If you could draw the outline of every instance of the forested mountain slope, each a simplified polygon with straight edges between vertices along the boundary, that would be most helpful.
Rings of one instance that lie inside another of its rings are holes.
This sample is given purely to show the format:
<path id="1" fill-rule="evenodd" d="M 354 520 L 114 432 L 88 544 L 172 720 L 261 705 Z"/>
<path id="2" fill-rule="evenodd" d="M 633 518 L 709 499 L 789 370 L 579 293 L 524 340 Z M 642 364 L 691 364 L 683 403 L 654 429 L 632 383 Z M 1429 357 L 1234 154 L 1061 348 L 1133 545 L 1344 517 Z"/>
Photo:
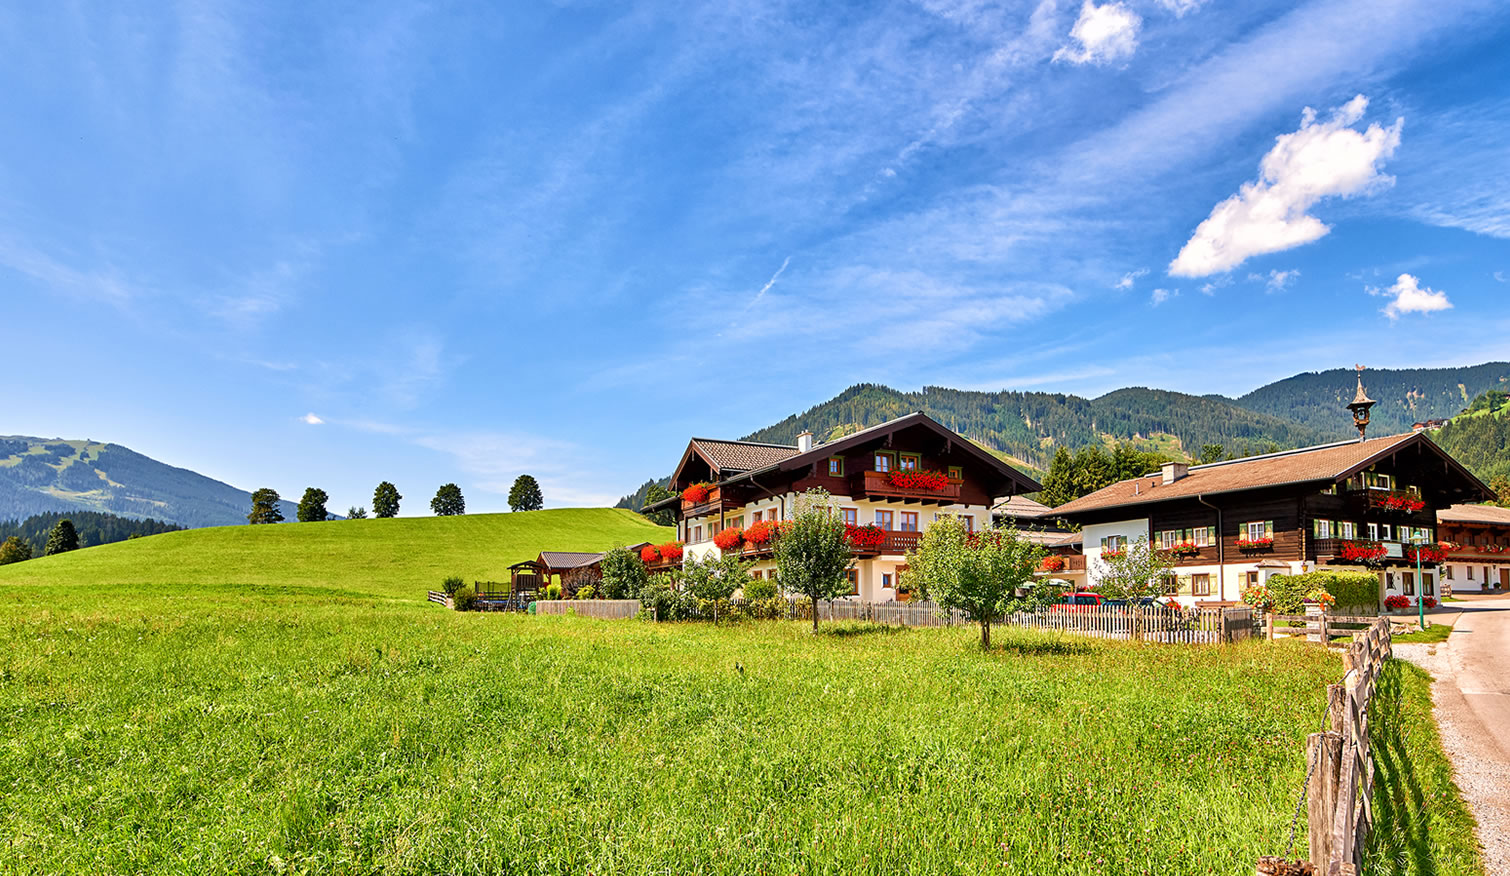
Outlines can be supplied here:
<path id="1" fill-rule="evenodd" d="M 1486 482 L 1501 478 L 1510 478 L 1510 394 L 1496 390 L 1479 395 L 1467 409 L 1441 429 L 1429 434 L 1437 443 Z"/>
<path id="2" fill-rule="evenodd" d="M 129 517 L 150 518 L 187 527 L 245 524 L 250 505 L 250 493 L 188 470 L 166 465 L 122 446 L 84 441 L 51 440 L 22 436 L 4 436 L 0 438 L 0 519 L 20 519 L 47 512 L 99 511 Z M 284 518 L 294 520 L 296 506 L 288 501 L 283 503 Z"/>
<path id="3" fill-rule="evenodd" d="M 29 544 L 33 556 L 42 557 L 50 533 L 61 520 L 68 519 L 72 522 L 79 537 L 79 547 L 90 547 L 179 530 L 184 527 L 158 520 L 129 518 L 102 512 L 85 511 L 51 512 L 35 515 L 19 521 L 0 520 L 0 542 L 14 535 Z"/>
<path id="4" fill-rule="evenodd" d="M 1379 403 L 1373 408 L 1370 435 L 1387 435 L 1409 431 L 1413 423 L 1434 418 L 1449 418 L 1459 413 L 1477 396 L 1489 390 L 1510 388 L 1510 362 L 1491 362 L 1475 366 L 1426 369 L 1369 369 L 1362 375 L 1367 393 Z M 1337 416 L 1338 409 L 1352 400 L 1357 384 L 1357 372 L 1347 367 L 1318 372 L 1302 373 L 1259 388 L 1230 401 L 1252 411 L 1289 420 L 1336 440 L 1356 435 L 1348 421 Z"/>

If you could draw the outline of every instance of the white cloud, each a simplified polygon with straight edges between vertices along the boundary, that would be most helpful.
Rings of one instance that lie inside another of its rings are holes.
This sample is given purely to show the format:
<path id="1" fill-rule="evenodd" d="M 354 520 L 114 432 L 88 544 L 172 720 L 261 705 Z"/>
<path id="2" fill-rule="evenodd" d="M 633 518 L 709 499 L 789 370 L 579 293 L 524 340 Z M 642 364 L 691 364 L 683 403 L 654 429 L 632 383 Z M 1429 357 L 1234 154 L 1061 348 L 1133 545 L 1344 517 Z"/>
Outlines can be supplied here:
<path id="1" fill-rule="evenodd" d="M 1410 274 L 1401 274 L 1392 286 L 1385 290 L 1368 289 L 1370 294 L 1390 296 L 1393 298 L 1382 311 L 1390 320 L 1396 320 L 1403 314 L 1416 312 L 1421 313 L 1440 311 L 1453 308 L 1446 293 L 1421 286 L 1417 277 Z"/>
<path id="2" fill-rule="evenodd" d="M 1510 282 L 1510 277 L 1508 277 L 1504 271 L 1493 271 L 1493 277 L 1497 282 L 1502 283 Z"/>
<path id="3" fill-rule="evenodd" d="M 1238 193 L 1217 205 L 1170 264 L 1170 275 L 1199 277 L 1230 270 L 1251 256 L 1285 250 L 1315 241 L 1329 232 L 1331 228 L 1306 212 L 1324 197 L 1364 194 L 1392 184 L 1393 178 L 1379 172 L 1379 166 L 1393 154 L 1399 143 L 1403 117 L 1386 129 L 1375 122 L 1362 132 L 1351 127 L 1362 118 L 1368 100 L 1360 94 L 1336 111 L 1328 121 L 1317 122 L 1314 110 L 1306 107 L 1299 130 L 1281 136 L 1260 164 L 1260 180 L 1243 184 Z"/>
<path id="4" fill-rule="evenodd" d="M 1092 0 L 1085 0 L 1078 18 L 1070 32 L 1071 39 L 1079 44 L 1078 49 L 1066 44 L 1054 53 L 1053 60 L 1080 64 L 1093 63 L 1103 64 L 1131 56 L 1136 50 L 1141 18 L 1127 6 L 1119 2 L 1113 2 L 1097 7 Z"/>
<path id="5" fill-rule="evenodd" d="M 308 425 L 322 425 L 325 421 L 311 411 L 299 419 Z"/>
<path id="6" fill-rule="evenodd" d="M 1148 269 L 1144 268 L 1127 273 L 1116 283 L 1114 288 L 1121 290 L 1128 290 L 1132 289 L 1137 279 L 1149 273 Z"/>
<path id="7" fill-rule="evenodd" d="M 746 310 L 758 303 L 765 295 L 776 283 L 788 266 L 790 262 L 790 255 L 784 259 L 782 263 L 765 285 L 761 288 L 746 307 Z"/>
<path id="8" fill-rule="evenodd" d="M 1289 286 L 1292 281 L 1300 275 L 1300 271 L 1296 269 L 1281 271 L 1273 268 L 1268 274 L 1250 273 L 1247 278 L 1251 281 L 1265 283 L 1266 292 L 1273 293 L 1281 291 Z"/>
<path id="9" fill-rule="evenodd" d="M 1178 295 L 1178 291 L 1172 291 L 1162 288 L 1155 288 L 1151 294 L 1151 305 L 1157 306 L 1165 302 L 1171 297 Z"/>

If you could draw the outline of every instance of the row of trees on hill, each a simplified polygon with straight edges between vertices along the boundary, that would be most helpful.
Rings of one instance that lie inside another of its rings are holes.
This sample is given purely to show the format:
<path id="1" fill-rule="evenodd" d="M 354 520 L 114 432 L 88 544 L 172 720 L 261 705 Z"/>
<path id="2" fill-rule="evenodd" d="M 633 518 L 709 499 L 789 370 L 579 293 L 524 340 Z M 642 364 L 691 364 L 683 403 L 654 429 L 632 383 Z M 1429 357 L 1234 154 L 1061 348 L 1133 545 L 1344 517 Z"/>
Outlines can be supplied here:
<path id="1" fill-rule="evenodd" d="M 280 508 L 281 498 L 275 489 L 261 488 L 252 493 L 252 508 L 247 517 L 249 524 L 266 524 L 284 522 Z M 524 474 L 516 478 L 509 495 L 510 508 L 514 511 L 538 510 L 543 507 L 543 496 L 537 480 L 532 475 Z M 333 518 L 327 507 L 329 499 L 325 490 L 309 486 L 298 504 L 296 514 L 299 522 L 321 522 Z M 435 516 L 455 516 L 465 514 L 465 499 L 459 486 L 453 482 L 440 486 L 430 504 Z M 375 489 L 372 506 L 372 517 L 391 518 L 398 515 L 402 496 L 393 483 L 384 480 Z M 367 508 L 354 506 L 347 511 L 347 519 L 364 519 L 368 517 Z"/>
<path id="2" fill-rule="evenodd" d="M 49 532 L 43 551 L 43 555 L 54 555 L 77 550 L 80 546 L 80 537 L 71 519 L 63 518 Z M 0 566 L 28 560 L 33 557 L 34 551 L 31 545 L 16 535 L 10 535 L 0 545 Z"/>
<path id="3" fill-rule="evenodd" d="M 1492 390 L 1477 396 L 1465 411 L 1430 436 L 1447 452 L 1492 486 L 1503 497 L 1510 499 L 1510 395 L 1504 392 Z"/>
<path id="4" fill-rule="evenodd" d="M 50 536 L 66 521 L 75 534 L 77 546 L 84 547 L 106 544 L 182 529 L 179 525 L 153 519 L 133 519 L 103 512 L 75 511 L 71 512 L 50 512 L 29 516 L 23 520 L 0 521 L 0 542 L 7 542 L 13 539 L 26 547 L 28 557 L 45 555 Z"/>

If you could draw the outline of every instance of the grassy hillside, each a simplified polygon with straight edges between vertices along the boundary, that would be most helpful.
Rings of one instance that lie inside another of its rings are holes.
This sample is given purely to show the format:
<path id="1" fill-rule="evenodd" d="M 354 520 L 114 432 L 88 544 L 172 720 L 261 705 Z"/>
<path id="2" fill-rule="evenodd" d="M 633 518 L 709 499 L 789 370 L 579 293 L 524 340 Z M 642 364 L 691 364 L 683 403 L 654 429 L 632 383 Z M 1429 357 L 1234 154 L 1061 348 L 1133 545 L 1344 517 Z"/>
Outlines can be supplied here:
<path id="1" fill-rule="evenodd" d="M 1427 369 L 1368 369 L 1363 376 L 1368 395 L 1378 401 L 1372 412 L 1371 434 L 1384 435 L 1407 432 L 1413 423 L 1427 419 L 1452 417 L 1468 406 L 1472 399 L 1485 391 L 1510 387 L 1510 362 L 1491 362 L 1475 366 Z M 1355 393 L 1357 376 L 1353 369 L 1340 368 L 1319 372 L 1302 373 L 1259 388 L 1232 401 L 1239 406 L 1263 414 L 1283 418 L 1338 440 L 1356 435 L 1345 415 L 1338 414 Z"/>
<path id="2" fill-rule="evenodd" d="M 166 465 L 120 445 L 83 441 L 50 440 L 25 436 L 0 436 L 0 519 L 17 519 L 48 512 L 96 511 L 132 517 L 153 518 L 187 527 L 217 526 L 243 524 L 250 507 L 250 493 L 189 470 Z M 283 511 L 288 520 L 295 517 L 295 504 L 284 501 Z"/>
<path id="3" fill-rule="evenodd" d="M 356 595 L 423 599 L 426 588 L 436 588 L 445 575 L 456 574 L 470 580 L 503 580 L 511 563 L 535 557 L 541 550 L 603 550 L 616 544 L 671 540 L 675 532 L 650 524 L 637 514 L 617 509 L 553 509 L 533 512 L 229 527 L 173 532 L 0 567 L 0 590 L 11 584 L 35 584 L 55 587 L 166 588 L 188 595 L 203 589 L 258 592 L 310 588 Z"/>

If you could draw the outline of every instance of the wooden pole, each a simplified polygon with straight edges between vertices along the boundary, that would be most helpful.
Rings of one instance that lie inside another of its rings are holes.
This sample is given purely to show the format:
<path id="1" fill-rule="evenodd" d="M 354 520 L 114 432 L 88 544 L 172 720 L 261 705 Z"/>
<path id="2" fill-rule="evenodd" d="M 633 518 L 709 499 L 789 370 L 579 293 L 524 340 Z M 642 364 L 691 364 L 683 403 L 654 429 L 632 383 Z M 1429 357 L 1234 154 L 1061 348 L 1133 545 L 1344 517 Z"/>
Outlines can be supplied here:
<path id="1" fill-rule="evenodd" d="M 1341 732 L 1330 731 L 1310 735 L 1307 742 L 1308 762 L 1312 765 L 1307 798 L 1308 806 L 1307 817 L 1309 836 L 1309 855 L 1312 861 L 1325 863 L 1331 860 L 1333 837 L 1332 822 L 1336 810 L 1343 749 Z"/>
<path id="2" fill-rule="evenodd" d="M 1343 684 L 1329 684 L 1327 688 L 1328 710 L 1328 729 L 1335 732 L 1341 732 L 1343 728 L 1343 714 L 1345 690 Z"/>

